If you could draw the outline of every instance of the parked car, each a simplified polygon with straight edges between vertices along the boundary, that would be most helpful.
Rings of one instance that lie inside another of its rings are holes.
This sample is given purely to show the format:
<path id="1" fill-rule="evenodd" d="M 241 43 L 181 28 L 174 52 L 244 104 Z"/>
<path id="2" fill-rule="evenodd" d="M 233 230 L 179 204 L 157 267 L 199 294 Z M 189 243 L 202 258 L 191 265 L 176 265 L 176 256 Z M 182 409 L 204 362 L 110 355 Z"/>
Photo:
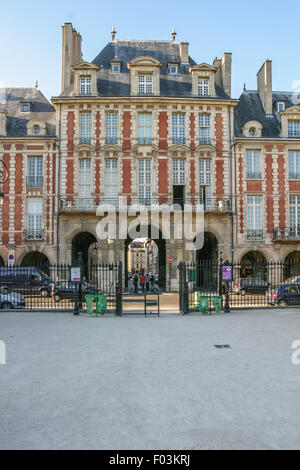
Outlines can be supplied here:
<path id="1" fill-rule="evenodd" d="M 287 305 L 300 305 L 300 284 L 294 283 L 289 283 L 287 284 L 281 284 L 274 290 L 268 291 L 268 300 L 270 304 L 282 306 Z"/>
<path id="2" fill-rule="evenodd" d="M 59 281 L 54 284 L 52 291 L 52 295 L 55 301 L 56 302 L 60 302 L 61 299 L 68 299 L 75 300 L 75 296 L 77 291 L 77 283 L 70 281 Z M 86 283 L 81 283 L 82 295 L 82 300 L 85 300 L 84 296 L 88 294 L 92 294 L 96 295 L 100 293 L 98 290 Z"/>
<path id="3" fill-rule="evenodd" d="M 251 278 L 241 278 L 238 283 L 235 284 L 234 288 L 234 292 L 237 294 L 245 295 L 249 293 L 256 294 L 265 294 L 268 289 L 270 284 L 267 281 L 259 279 Z"/>
<path id="4" fill-rule="evenodd" d="M 1 286 L 3 287 L 0 287 L 0 308 L 6 310 L 25 307 L 26 304 L 24 296 L 18 293 L 14 292 L 8 292 L 8 290 L 5 286 Z"/>
<path id="5" fill-rule="evenodd" d="M 6 288 L 10 291 L 15 290 L 20 293 L 27 295 L 40 295 L 43 297 L 49 297 L 52 289 L 53 283 L 48 275 L 39 268 L 31 267 L 0 267 L 0 286 Z"/>

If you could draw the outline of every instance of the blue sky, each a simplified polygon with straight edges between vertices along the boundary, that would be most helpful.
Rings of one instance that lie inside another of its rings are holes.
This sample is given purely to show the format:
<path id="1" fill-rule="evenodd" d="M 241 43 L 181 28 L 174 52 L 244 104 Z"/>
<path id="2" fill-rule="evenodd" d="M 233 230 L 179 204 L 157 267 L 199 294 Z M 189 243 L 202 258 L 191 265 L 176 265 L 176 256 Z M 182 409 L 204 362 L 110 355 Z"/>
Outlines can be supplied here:
<path id="1" fill-rule="evenodd" d="M 171 39 L 171 30 L 175 27 L 177 33 L 177 41 L 187 40 L 190 44 L 190 54 L 197 63 L 205 62 L 211 63 L 216 56 L 221 57 L 223 52 L 233 52 L 232 96 L 238 98 L 245 82 L 248 89 L 256 89 L 256 73 L 266 58 L 273 60 L 273 90 L 292 90 L 293 82 L 300 80 L 300 40 L 299 22 L 300 4 L 299 0 L 285 0 L 284 4 L 280 4 L 273 0 L 253 0 L 249 1 L 219 0 L 210 1 L 190 0 L 130 0 L 124 1 L 80 0 L 53 0 L 47 3 L 41 0 L 5 1 L 1 0 L 0 21 L 1 40 L 0 45 L 0 86 L 34 86 L 35 80 L 39 81 L 40 88 L 48 98 L 60 93 L 61 67 L 61 25 L 70 21 L 83 37 L 83 55 L 85 60 L 92 61 L 111 38 L 110 32 L 112 26 L 116 26 L 118 39 Z"/>

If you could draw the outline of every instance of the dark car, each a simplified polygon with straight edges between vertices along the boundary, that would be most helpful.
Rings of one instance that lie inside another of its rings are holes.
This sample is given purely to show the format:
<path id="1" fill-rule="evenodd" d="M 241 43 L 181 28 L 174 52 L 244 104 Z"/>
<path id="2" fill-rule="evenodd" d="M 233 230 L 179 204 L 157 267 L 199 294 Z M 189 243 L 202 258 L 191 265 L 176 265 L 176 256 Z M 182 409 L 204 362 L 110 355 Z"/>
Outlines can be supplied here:
<path id="1" fill-rule="evenodd" d="M 251 278 L 243 278 L 241 279 L 240 279 L 239 283 L 235 285 L 234 289 L 237 294 L 246 295 L 247 293 L 260 294 L 265 294 L 269 287 L 269 283 L 267 281 L 259 279 Z"/>
<path id="2" fill-rule="evenodd" d="M 293 283 L 291 284 L 282 284 L 278 286 L 273 294 L 272 303 L 276 304 L 280 306 L 291 305 L 300 305 L 300 284 L 297 284 Z"/>
<path id="3" fill-rule="evenodd" d="M 75 296 L 77 295 L 78 289 L 78 284 L 72 281 L 57 281 L 54 285 L 52 292 L 53 297 L 56 303 L 63 299 L 68 299 L 75 300 Z M 82 300 L 85 301 L 85 295 L 90 294 L 96 295 L 99 294 L 99 291 L 86 283 L 82 283 L 81 286 L 82 296 Z"/>
<path id="4" fill-rule="evenodd" d="M 22 294 L 29 295 L 40 295 L 43 297 L 49 297 L 52 289 L 53 283 L 48 275 L 38 268 L 32 267 L 0 267 L 0 286 L 6 288 L 8 292 L 14 290 Z"/>
<path id="5" fill-rule="evenodd" d="M 19 293 L 9 291 L 6 287 L 2 286 L 1 288 L 0 286 L 0 308 L 5 310 L 10 309 L 17 308 L 21 308 L 25 307 L 26 303 L 24 296 Z"/>

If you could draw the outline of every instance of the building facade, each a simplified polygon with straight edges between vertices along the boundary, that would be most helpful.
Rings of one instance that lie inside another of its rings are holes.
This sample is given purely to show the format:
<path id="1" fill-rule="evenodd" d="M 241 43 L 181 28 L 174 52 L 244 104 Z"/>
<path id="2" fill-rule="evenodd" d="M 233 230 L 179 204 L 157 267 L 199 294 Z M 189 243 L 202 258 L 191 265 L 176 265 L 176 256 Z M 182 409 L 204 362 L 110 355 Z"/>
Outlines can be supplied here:
<path id="1" fill-rule="evenodd" d="M 150 220 L 144 220 L 139 237 L 154 239 L 158 249 L 158 268 L 161 286 L 177 287 L 177 262 L 224 258 L 238 263 L 245 259 L 283 261 L 288 256 L 298 256 L 300 250 L 300 99 L 297 94 L 272 91 L 272 62 L 267 60 L 257 74 L 257 91 L 244 90 L 239 100 L 231 98 L 231 53 L 225 53 L 211 64 L 197 63 L 189 56 L 189 43 L 177 43 L 174 30 L 170 41 L 118 40 L 113 28 L 111 40 L 92 62 L 82 61 L 81 37 L 69 22 L 63 26 L 62 69 L 62 91 L 50 104 L 38 89 L 6 89 L 1 91 L 0 106 L 0 156 L 9 167 L 10 178 L 3 188 L 5 199 L 1 211 L 0 262 L 6 265 L 11 254 L 18 265 L 42 255 L 51 263 L 73 263 L 82 252 L 84 264 L 122 260 L 126 274 L 131 237 L 100 239 L 97 235 L 97 225 L 106 215 L 95 213 L 99 204 L 108 204 L 115 208 L 117 228 L 130 223 L 135 219 L 134 210 L 136 204 L 151 205 L 202 204 L 204 209 L 204 247 L 200 250 L 191 250 L 184 238 L 164 237 L 161 217 L 156 218 L 156 236 L 149 232 Z M 122 220 L 120 212 L 120 197 L 132 211 Z M 172 235 L 177 224 L 175 215 L 170 213 Z M 169 256 L 174 259 L 170 270 L 166 267 Z"/>

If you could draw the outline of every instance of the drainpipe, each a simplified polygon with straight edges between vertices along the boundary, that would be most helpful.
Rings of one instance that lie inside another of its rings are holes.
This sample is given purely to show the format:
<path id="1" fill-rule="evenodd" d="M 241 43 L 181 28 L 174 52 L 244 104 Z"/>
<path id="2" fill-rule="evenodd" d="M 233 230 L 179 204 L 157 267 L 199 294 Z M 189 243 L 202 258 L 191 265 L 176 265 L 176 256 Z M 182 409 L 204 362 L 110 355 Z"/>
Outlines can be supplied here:
<path id="1" fill-rule="evenodd" d="M 232 146 L 234 145 L 232 142 L 232 136 L 231 111 L 231 107 L 228 107 L 228 111 L 229 133 L 229 160 L 230 182 L 230 193 L 231 215 L 231 262 L 233 265 L 234 259 L 234 227 L 233 206 L 233 172 L 232 174 L 233 169 L 233 165 Z"/>
<path id="2" fill-rule="evenodd" d="M 56 167 L 56 264 L 59 265 L 59 218 L 60 212 L 59 214 L 60 208 L 60 184 L 61 162 L 61 109 L 61 104 L 59 104 L 59 112 L 58 141 L 58 147 L 57 145 L 58 153 L 58 159 Z"/>

